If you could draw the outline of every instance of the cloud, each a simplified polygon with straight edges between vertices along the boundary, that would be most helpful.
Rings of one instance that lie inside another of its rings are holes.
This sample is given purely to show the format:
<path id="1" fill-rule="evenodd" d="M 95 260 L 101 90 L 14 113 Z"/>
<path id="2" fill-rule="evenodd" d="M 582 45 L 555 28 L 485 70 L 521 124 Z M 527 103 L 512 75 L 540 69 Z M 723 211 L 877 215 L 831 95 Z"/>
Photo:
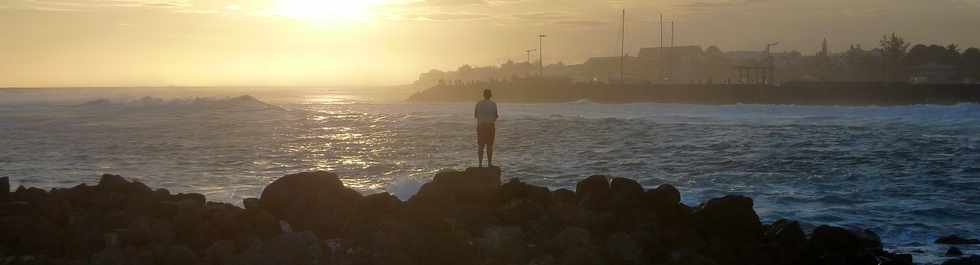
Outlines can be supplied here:
<path id="1" fill-rule="evenodd" d="M 607 22 L 596 20 L 563 20 L 555 22 L 555 24 L 559 25 L 579 27 L 591 27 L 602 26 L 608 24 Z"/>
<path id="2" fill-rule="evenodd" d="M 482 14 L 460 13 L 432 13 L 430 14 L 423 14 L 411 16 L 409 17 L 414 17 L 415 20 L 432 21 L 449 21 L 470 20 L 474 20 L 488 18 L 490 16 Z"/>

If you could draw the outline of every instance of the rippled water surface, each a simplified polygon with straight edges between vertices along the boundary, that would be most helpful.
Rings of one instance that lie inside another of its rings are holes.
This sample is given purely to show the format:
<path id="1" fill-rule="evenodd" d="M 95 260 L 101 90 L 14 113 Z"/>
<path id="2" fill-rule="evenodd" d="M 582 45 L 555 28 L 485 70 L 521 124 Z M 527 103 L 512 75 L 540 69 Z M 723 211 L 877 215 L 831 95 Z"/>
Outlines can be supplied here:
<path id="1" fill-rule="evenodd" d="M 687 205 L 730 193 L 754 196 L 757 210 L 764 219 L 790 218 L 812 223 L 869 228 L 880 234 L 888 247 L 917 252 L 917 261 L 934 261 L 942 249 L 929 243 L 938 235 L 953 234 L 980 237 L 980 105 L 875 107 L 829 107 L 758 105 L 598 104 L 578 102 L 558 104 L 500 104 L 496 159 L 507 177 L 554 188 L 568 188 L 587 175 L 602 174 L 630 177 L 651 188 L 666 182 L 680 187 Z M 81 181 L 94 183 L 101 172 L 119 174 L 176 191 L 205 193 L 210 199 L 234 202 L 259 195 L 263 186 L 283 174 L 312 170 L 330 170 L 342 175 L 346 183 L 364 192 L 390 191 L 407 197 L 418 184 L 442 168 L 461 168 L 476 165 L 475 138 L 472 104 L 429 104 L 381 103 L 354 92 L 335 91 L 284 98 L 258 97 L 274 106 L 249 98 L 201 101 L 136 100 L 125 103 L 91 102 L 85 105 L 20 102 L 0 103 L 0 176 L 12 176 L 12 185 L 51 187 L 71 186 Z"/>

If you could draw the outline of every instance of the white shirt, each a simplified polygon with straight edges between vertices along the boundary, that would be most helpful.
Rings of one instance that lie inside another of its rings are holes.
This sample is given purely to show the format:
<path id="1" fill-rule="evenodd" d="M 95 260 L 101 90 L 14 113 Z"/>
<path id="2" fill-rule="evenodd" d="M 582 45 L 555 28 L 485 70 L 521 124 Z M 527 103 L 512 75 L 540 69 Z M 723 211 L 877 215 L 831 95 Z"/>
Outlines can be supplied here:
<path id="1" fill-rule="evenodd" d="M 493 123 L 497 120 L 498 116 L 497 107 L 496 103 L 490 100 L 486 99 L 477 103 L 475 109 L 474 113 L 474 117 L 478 120 L 479 123 Z"/>

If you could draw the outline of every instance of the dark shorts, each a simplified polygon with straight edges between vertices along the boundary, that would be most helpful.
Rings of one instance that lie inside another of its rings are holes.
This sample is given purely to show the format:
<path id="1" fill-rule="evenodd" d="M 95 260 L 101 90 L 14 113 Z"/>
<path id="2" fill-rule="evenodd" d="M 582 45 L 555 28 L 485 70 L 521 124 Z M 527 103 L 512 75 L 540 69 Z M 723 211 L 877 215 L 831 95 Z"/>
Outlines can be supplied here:
<path id="1" fill-rule="evenodd" d="M 495 128 L 494 123 L 479 123 L 477 128 L 478 140 L 478 145 L 493 145 L 495 138 Z"/>

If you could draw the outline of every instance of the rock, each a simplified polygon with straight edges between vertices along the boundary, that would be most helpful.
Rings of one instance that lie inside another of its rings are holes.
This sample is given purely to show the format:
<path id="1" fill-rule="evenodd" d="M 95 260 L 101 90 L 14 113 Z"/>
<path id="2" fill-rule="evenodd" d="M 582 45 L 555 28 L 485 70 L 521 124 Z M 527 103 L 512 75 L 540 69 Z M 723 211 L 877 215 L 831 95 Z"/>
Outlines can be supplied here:
<path id="1" fill-rule="evenodd" d="M 846 264 L 873 264 L 875 259 L 874 255 L 866 247 L 866 243 L 857 235 L 852 231 L 842 228 L 823 225 L 814 229 L 805 247 L 803 256 L 803 260 L 812 264 L 827 264 L 831 263 Z"/>
<path id="2" fill-rule="evenodd" d="M 577 183 L 576 188 L 576 195 L 578 203 L 583 207 L 590 210 L 602 210 L 607 208 L 611 192 L 608 177 L 599 175 L 593 175 Z"/>
<path id="3" fill-rule="evenodd" d="M 361 220 L 360 223 L 376 223 L 392 219 L 398 214 L 403 202 L 396 197 L 388 193 L 376 193 L 364 197 L 356 203 L 358 208 Z"/>
<path id="4" fill-rule="evenodd" d="M 558 233 L 552 241 L 552 243 L 557 249 L 562 251 L 574 248 L 591 246 L 590 232 L 585 229 L 577 227 L 567 227 Z"/>
<path id="5" fill-rule="evenodd" d="M 710 252 L 708 256 L 720 263 L 746 263 L 752 258 L 750 254 L 762 243 L 763 227 L 757 215 L 754 211 L 752 199 L 744 196 L 730 195 L 725 197 L 711 199 L 704 203 L 694 210 L 691 216 L 692 222 L 695 228 L 704 234 L 709 244 Z"/>
<path id="6" fill-rule="evenodd" d="M 243 206 L 247 209 L 257 209 L 261 207 L 259 199 L 255 198 L 247 198 L 243 199 Z"/>
<path id="7" fill-rule="evenodd" d="M 166 253 L 163 257 L 163 264 L 197 264 L 197 258 L 192 250 L 185 246 L 172 246 L 167 248 Z"/>
<path id="8" fill-rule="evenodd" d="M 497 263 L 504 264 L 521 264 L 526 258 L 526 245 L 523 239 L 523 233 L 521 228 L 516 226 L 500 227 L 489 227 L 485 230 L 482 238 L 478 240 L 480 252 L 487 258 Z"/>
<path id="9" fill-rule="evenodd" d="M 961 245 L 980 244 L 980 240 L 976 239 L 967 239 L 960 237 L 956 235 L 948 235 L 950 236 L 945 236 L 938 238 L 935 242 L 936 244 L 957 245 Z"/>
<path id="10" fill-rule="evenodd" d="M 345 187 L 338 177 L 332 173 L 321 171 L 300 173 L 283 176 L 267 186 L 263 191 L 259 200 L 263 209 L 269 211 L 272 215 L 289 223 L 296 231 L 311 230 L 319 236 L 326 238 L 331 238 L 340 235 L 345 227 L 352 222 L 357 201 L 361 199 L 361 195 L 352 189 Z"/>
<path id="11" fill-rule="evenodd" d="M 955 247 L 950 247 L 945 253 L 944 255 L 947 257 L 955 257 L 962 256 L 963 254 L 963 253 L 959 248 Z"/>
<path id="12" fill-rule="evenodd" d="M 173 195 L 170 200 L 178 203 L 179 206 L 188 209 L 196 209 L 203 208 L 207 202 L 206 198 L 203 194 L 195 193 L 180 193 L 182 194 Z"/>
<path id="13" fill-rule="evenodd" d="M 799 222 L 784 219 L 780 219 L 770 225 L 764 235 L 767 246 L 772 250 L 772 256 L 778 264 L 794 264 L 798 263 L 802 250 L 806 242 L 806 236 L 800 226 Z"/>
<path id="14" fill-rule="evenodd" d="M 130 182 L 125 179 L 119 175 L 103 174 L 100 179 L 97 188 L 102 191 L 119 192 L 124 192 L 128 189 Z"/>
<path id="15" fill-rule="evenodd" d="M 671 207 L 680 203 L 680 192 L 673 186 L 669 184 L 663 184 L 652 190 L 649 190 L 645 192 L 648 202 L 655 206 L 658 206 L 658 208 Z"/>
<path id="16" fill-rule="evenodd" d="M 575 204 L 577 203 L 574 191 L 562 188 L 551 192 L 552 201 L 556 203 L 567 204 Z"/>
<path id="17" fill-rule="evenodd" d="M 228 264 L 232 262 L 235 254 L 236 250 L 235 242 L 228 240 L 222 240 L 214 242 L 210 247 L 205 250 L 205 255 L 204 259 L 210 264 Z"/>
<path id="18" fill-rule="evenodd" d="M 529 185 L 520 181 L 520 179 L 514 178 L 501 186 L 498 197 L 502 203 L 504 203 L 515 200 L 526 200 L 542 206 L 546 206 L 551 205 L 553 201 L 551 193 L 547 188 Z"/>
<path id="19" fill-rule="evenodd" d="M 914 265 L 913 260 L 913 256 L 910 254 L 899 254 L 883 253 L 884 255 L 877 257 L 880 265 Z"/>
<path id="20" fill-rule="evenodd" d="M 481 233 L 484 227 L 492 221 L 492 210 L 499 204 L 498 195 L 500 186 L 499 182 L 500 174 L 499 168 L 491 167 L 489 168 L 470 168 L 463 172 L 455 171 L 443 171 L 436 174 L 432 181 L 423 185 L 415 195 L 406 202 L 407 207 L 411 218 L 424 219 L 466 219 L 460 221 L 471 225 L 472 233 Z"/>
<path id="21" fill-rule="evenodd" d="M 607 261 L 613 264 L 644 264 L 643 259 L 643 254 L 642 249 L 636 241 L 631 236 L 624 233 L 618 233 L 610 236 L 606 241 L 606 253 Z"/>
<path id="22" fill-rule="evenodd" d="M 611 206 L 619 210 L 628 210 L 642 204 L 642 199 L 644 191 L 641 185 L 634 180 L 620 177 L 614 177 L 611 181 L 610 185 L 611 199 Z"/>
<path id="23" fill-rule="evenodd" d="M 941 264 L 943 265 L 980 265 L 980 256 L 976 255 L 971 255 L 971 256 L 952 259 L 946 261 Z"/>
<path id="24" fill-rule="evenodd" d="M 302 265 L 315 265 L 320 263 L 321 255 L 321 249 L 316 236 L 311 231 L 304 232 L 286 233 L 248 249 L 235 258 L 235 264 L 250 265 L 277 265 L 281 264 Z"/>
<path id="25" fill-rule="evenodd" d="M 9 177 L 0 177 L 0 202 L 4 202 L 9 201 L 10 196 L 9 194 L 10 192 Z"/>
<path id="26" fill-rule="evenodd" d="M 861 244 L 862 248 L 873 251 L 878 251 L 882 250 L 882 244 L 880 238 L 877 234 L 872 231 L 867 229 L 861 230 L 850 230 L 858 239 Z"/>

